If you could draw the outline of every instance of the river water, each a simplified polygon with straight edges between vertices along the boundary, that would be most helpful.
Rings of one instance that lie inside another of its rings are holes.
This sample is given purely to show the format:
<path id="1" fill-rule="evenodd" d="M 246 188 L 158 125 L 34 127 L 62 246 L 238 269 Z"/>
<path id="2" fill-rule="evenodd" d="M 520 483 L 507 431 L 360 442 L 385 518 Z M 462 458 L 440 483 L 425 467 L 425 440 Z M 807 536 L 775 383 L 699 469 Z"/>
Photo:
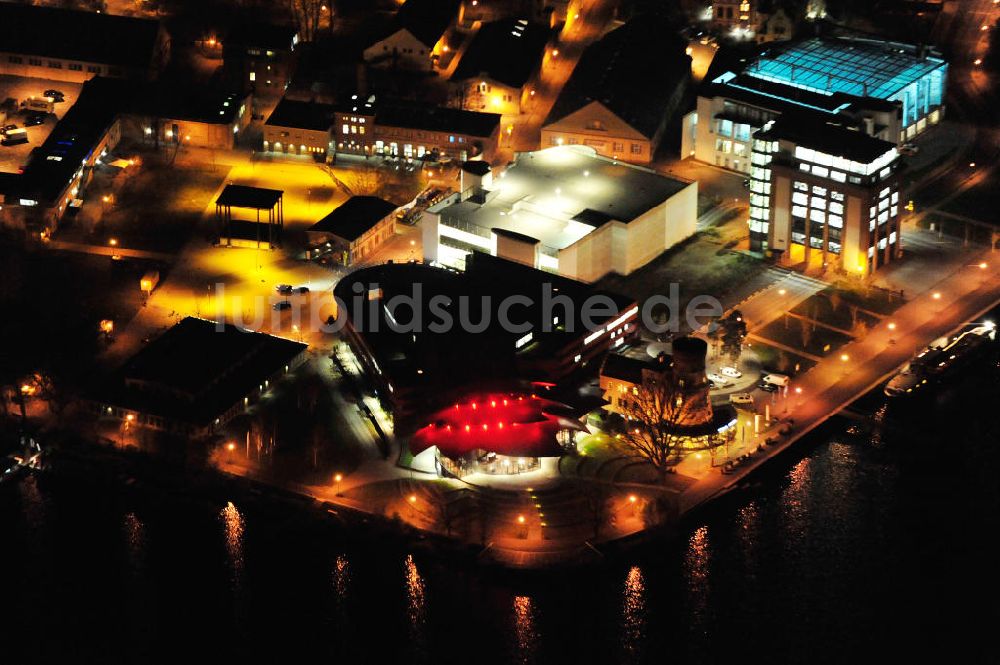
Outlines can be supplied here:
<path id="1" fill-rule="evenodd" d="M 3 623 L 0 627 L 0 662 L 126 663 L 177 662 L 519 663 L 830 662 L 998 662 L 994 640 L 999 582 L 996 548 L 1000 486 L 996 474 L 999 440 L 995 414 L 1000 398 L 994 371 L 989 386 L 938 405 L 887 416 L 880 395 L 871 395 L 855 408 L 876 415 L 882 426 L 856 437 L 845 433 L 851 421 L 841 420 L 754 479 L 752 484 L 686 523 L 678 538 L 650 545 L 597 568 L 523 577 L 448 563 L 392 545 L 360 541 L 287 508 L 210 503 L 184 499 L 145 499 L 45 475 L 0 488 Z"/>

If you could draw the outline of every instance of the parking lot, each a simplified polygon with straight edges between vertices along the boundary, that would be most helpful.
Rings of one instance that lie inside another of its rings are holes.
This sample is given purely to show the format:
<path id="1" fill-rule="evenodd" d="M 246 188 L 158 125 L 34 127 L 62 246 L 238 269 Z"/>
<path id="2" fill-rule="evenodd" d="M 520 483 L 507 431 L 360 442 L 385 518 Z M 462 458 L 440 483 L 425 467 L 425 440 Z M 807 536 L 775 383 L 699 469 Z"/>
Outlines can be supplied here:
<path id="1" fill-rule="evenodd" d="M 76 101 L 82 84 L 36 78 L 26 78 L 8 75 L 0 75 L 0 102 L 9 99 L 15 100 L 18 106 L 25 99 L 31 96 L 40 97 L 45 90 L 52 89 L 64 92 L 64 101 L 55 105 L 55 113 L 48 116 L 43 124 L 26 128 L 28 136 L 28 143 L 12 146 L 0 146 L 0 172 L 16 172 L 25 164 L 32 149 L 42 144 L 58 121 Z M 23 128 L 26 112 L 21 111 L 4 121 L 3 125 L 14 124 Z"/>

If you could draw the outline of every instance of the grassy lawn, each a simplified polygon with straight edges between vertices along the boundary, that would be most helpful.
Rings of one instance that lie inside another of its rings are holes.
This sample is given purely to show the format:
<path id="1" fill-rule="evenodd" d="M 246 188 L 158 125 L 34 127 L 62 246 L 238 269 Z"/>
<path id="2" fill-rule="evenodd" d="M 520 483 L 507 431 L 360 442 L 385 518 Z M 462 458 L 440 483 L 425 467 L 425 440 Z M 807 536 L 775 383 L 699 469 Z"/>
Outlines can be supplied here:
<path id="1" fill-rule="evenodd" d="M 764 338 L 783 344 L 792 348 L 799 349 L 813 355 L 822 357 L 851 341 L 851 337 L 830 330 L 807 322 L 789 317 L 781 317 L 756 333 Z M 803 331 L 808 325 L 812 329 L 807 333 Z"/>
<path id="2" fill-rule="evenodd" d="M 632 296 L 641 302 L 654 294 L 669 295 L 671 283 L 678 283 L 680 315 L 692 297 L 703 294 L 722 299 L 725 294 L 761 273 L 767 267 L 762 261 L 746 255 L 725 250 L 717 239 L 718 232 L 711 230 L 696 235 L 670 249 L 649 264 L 627 276 L 610 275 L 597 282 L 596 287 Z"/>
<path id="3" fill-rule="evenodd" d="M 586 435 L 578 442 L 578 449 L 582 455 L 589 456 L 603 456 L 615 454 L 613 447 L 613 439 L 604 432 L 599 431 L 595 433 Z"/>
<path id="4" fill-rule="evenodd" d="M 778 372 L 791 376 L 795 376 L 806 371 L 815 365 L 814 361 L 785 351 L 758 341 L 753 341 L 751 347 L 760 361 L 762 370 Z"/>
<path id="5" fill-rule="evenodd" d="M 117 237 L 123 246 L 171 253 L 179 251 L 189 238 L 214 194 L 227 175 L 226 170 L 150 166 L 131 176 L 122 185 L 117 197 L 116 205 L 103 217 L 103 231 L 106 235 Z"/>
<path id="6" fill-rule="evenodd" d="M 815 294 L 792 309 L 793 313 L 799 314 L 841 329 L 854 331 L 856 324 L 862 324 L 869 328 L 877 324 L 879 319 L 858 309 L 856 305 L 848 302 L 838 292 L 835 296 L 833 292 L 824 292 Z"/>

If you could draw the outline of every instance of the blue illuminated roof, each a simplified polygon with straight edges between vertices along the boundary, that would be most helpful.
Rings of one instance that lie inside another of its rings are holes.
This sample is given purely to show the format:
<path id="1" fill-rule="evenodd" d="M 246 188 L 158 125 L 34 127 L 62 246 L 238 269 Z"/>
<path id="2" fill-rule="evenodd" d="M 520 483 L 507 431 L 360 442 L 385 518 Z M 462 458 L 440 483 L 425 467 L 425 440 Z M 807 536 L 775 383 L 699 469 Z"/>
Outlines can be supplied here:
<path id="1" fill-rule="evenodd" d="M 744 73 L 749 76 L 792 86 L 830 96 L 838 92 L 861 97 L 890 98 L 907 86 L 946 64 L 941 58 L 926 56 L 921 58 L 913 47 L 881 42 L 841 39 L 824 39 L 816 38 L 792 45 L 785 49 L 769 51 L 753 63 Z"/>

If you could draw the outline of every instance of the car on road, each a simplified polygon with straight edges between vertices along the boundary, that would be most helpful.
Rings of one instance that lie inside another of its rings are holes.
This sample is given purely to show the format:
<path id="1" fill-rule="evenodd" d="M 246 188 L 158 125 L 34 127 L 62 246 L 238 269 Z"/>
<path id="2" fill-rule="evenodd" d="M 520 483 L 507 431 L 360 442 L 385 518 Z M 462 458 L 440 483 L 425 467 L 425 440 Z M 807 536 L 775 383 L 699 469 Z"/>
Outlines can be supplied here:
<path id="1" fill-rule="evenodd" d="M 775 392 L 779 389 L 779 385 L 768 382 L 762 380 L 758 384 L 758 388 L 766 392 Z"/>
<path id="2" fill-rule="evenodd" d="M 24 122 L 25 127 L 31 126 L 35 126 L 43 124 L 46 120 L 48 114 L 42 113 L 37 113 L 33 112 L 28 114 L 23 122 Z"/>
<path id="3" fill-rule="evenodd" d="M 275 288 L 277 293 L 284 294 L 290 294 L 293 290 L 293 286 L 288 284 L 278 284 Z"/>
<path id="4" fill-rule="evenodd" d="M 739 378 L 743 375 L 739 370 L 733 367 L 726 366 L 719 369 L 719 373 L 726 377 L 733 378 Z"/>
<path id="5" fill-rule="evenodd" d="M 717 373 L 712 372 L 707 374 L 707 378 L 714 384 L 717 386 L 722 387 L 729 385 L 731 383 L 728 378 L 722 375 Z"/>
<path id="6" fill-rule="evenodd" d="M 275 311 L 281 311 L 289 309 L 292 307 L 292 303 L 288 300 L 285 300 L 277 302 L 272 306 Z"/>
<path id="7" fill-rule="evenodd" d="M 65 97 L 63 92 L 58 90 L 53 89 L 49 89 L 44 91 L 43 96 L 50 98 L 57 103 L 65 101 L 64 98 Z"/>
<path id="8" fill-rule="evenodd" d="M 293 289 L 293 293 L 304 294 L 309 293 L 310 290 L 309 287 L 303 286 L 298 286 Z"/>
<path id="9" fill-rule="evenodd" d="M 898 149 L 899 154 L 906 156 L 911 156 L 915 155 L 919 152 L 919 148 L 914 144 L 910 143 L 906 143 L 899 146 Z"/>

